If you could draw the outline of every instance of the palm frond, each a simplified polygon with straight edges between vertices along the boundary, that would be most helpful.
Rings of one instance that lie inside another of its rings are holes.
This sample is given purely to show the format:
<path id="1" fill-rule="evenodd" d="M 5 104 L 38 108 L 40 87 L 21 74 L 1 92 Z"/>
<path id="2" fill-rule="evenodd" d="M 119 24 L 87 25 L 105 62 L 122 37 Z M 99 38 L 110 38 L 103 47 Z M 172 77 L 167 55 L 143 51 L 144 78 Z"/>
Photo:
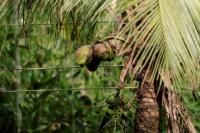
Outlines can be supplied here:
<path id="1" fill-rule="evenodd" d="M 59 36 L 60 36 L 61 32 L 66 31 L 66 36 L 70 35 L 69 42 L 75 40 L 80 42 L 89 43 L 94 40 L 93 37 L 99 37 L 104 36 L 105 32 L 107 34 L 111 31 L 114 22 L 107 10 L 113 4 L 111 0 L 58 0 L 54 1 L 46 0 L 19 0 L 15 1 L 11 0 L 3 0 L 0 4 L 0 24 L 7 25 L 20 26 L 22 34 L 25 31 L 31 31 L 32 28 L 34 28 L 33 24 L 50 24 L 54 31 L 55 36 L 55 40 L 58 40 Z M 11 18 L 15 17 L 15 23 Z M 98 35 L 96 31 L 100 31 Z M 107 26 L 112 26 L 108 29 Z"/>
<path id="2" fill-rule="evenodd" d="M 168 1 L 162 0 L 144 0 L 139 3 L 132 11 L 130 19 L 126 26 L 121 29 L 119 36 L 127 34 L 127 38 L 128 42 L 123 48 L 124 51 L 131 48 L 132 52 L 136 53 L 132 61 L 136 65 L 134 69 L 134 73 L 142 71 L 143 68 L 149 69 L 153 69 L 153 73 L 152 80 L 154 80 L 158 74 L 164 79 L 168 74 L 168 82 L 164 81 L 166 86 L 170 88 L 176 83 L 184 80 L 191 84 L 194 83 L 193 79 L 197 78 L 200 66 L 199 62 L 200 52 L 200 39 L 199 35 L 200 19 L 200 0 L 175 0 L 177 1 L 169 0 Z M 131 33 L 130 31 L 131 27 L 135 27 Z"/>

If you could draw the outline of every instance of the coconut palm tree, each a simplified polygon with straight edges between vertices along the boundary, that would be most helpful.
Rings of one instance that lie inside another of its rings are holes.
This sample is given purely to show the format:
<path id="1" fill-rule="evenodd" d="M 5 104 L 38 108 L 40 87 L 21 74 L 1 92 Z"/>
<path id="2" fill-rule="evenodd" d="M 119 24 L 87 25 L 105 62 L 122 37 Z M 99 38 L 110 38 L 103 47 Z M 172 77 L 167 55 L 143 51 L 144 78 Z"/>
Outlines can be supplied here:
<path id="1" fill-rule="evenodd" d="M 129 51 L 129 58 L 122 72 L 119 84 L 119 88 L 123 88 L 123 82 L 128 70 L 132 71 L 132 76 L 138 80 L 140 80 L 142 83 L 137 93 L 138 106 L 135 124 L 135 132 L 158 132 L 159 126 L 158 120 L 159 118 L 159 108 L 158 103 L 162 103 L 165 107 L 169 121 L 168 132 L 182 132 L 179 119 L 181 119 L 189 132 L 196 132 L 186 111 L 180 111 L 184 110 L 177 95 L 175 93 L 177 88 L 178 90 L 182 81 L 187 82 L 188 87 L 194 89 L 194 87 L 189 87 L 195 85 L 198 80 L 199 68 L 199 19 L 200 15 L 196 14 L 199 12 L 200 2 L 196 0 L 194 3 L 186 1 L 152 1 L 145 0 L 134 4 L 129 7 L 129 11 L 127 11 L 122 23 L 119 29 L 117 38 L 124 38 L 125 42 L 121 49 L 119 54 Z M 162 95 L 160 98 L 156 100 L 156 93 Z M 94 53 L 99 52 L 94 49 Z M 191 30 L 195 33 L 190 34 Z M 188 60 L 192 64 L 188 64 Z"/>
<path id="2" fill-rule="evenodd" d="M 167 118 L 168 116 L 168 132 L 182 132 L 181 121 L 188 132 L 196 132 L 186 111 L 184 110 L 179 98 L 175 92 L 181 88 L 182 81 L 186 85 L 193 91 L 199 80 L 199 73 L 200 35 L 200 0 L 141 0 L 86 0 L 70 0 L 44 1 L 38 0 L 34 1 L 24 0 L 19 0 L 16 13 L 21 24 L 23 34 L 30 30 L 31 24 L 43 21 L 55 24 L 56 33 L 55 38 L 59 36 L 62 28 L 65 28 L 67 39 L 75 43 L 77 40 L 85 44 L 90 44 L 92 43 L 99 44 L 99 40 L 106 40 L 102 43 L 108 42 L 115 46 L 115 41 L 120 41 L 119 45 L 120 49 L 116 52 L 119 56 L 125 53 L 128 57 L 127 62 L 122 70 L 119 83 L 119 89 L 123 89 L 125 78 L 127 74 L 131 74 L 132 78 L 142 82 L 137 92 L 137 97 L 138 105 L 135 123 L 135 132 L 159 132 L 159 109 L 161 104 L 165 107 Z M 1 3 L 0 17 L 2 23 L 9 19 L 13 14 L 10 14 L 8 5 L 13 4 L 18 4 L 14 1 L 8 0 L 3 0 Z M 98 60 L 108 60 L 99 55 L 91 54 Z M 108 21 L 103 25 L 98 24 L 102 19 Z M 46 16 L 39 19 L 35 19 L 34 15 Z M 67 24 L 68 22 L 72 23 L 72 29 Z M 93 53 L 99 52 L 93 49 Z M 86 64 L 89 64 L 91 60 Z"/>
<path id="3" fill-rule="evenodd" d="M 180 115 L 182 120 L 185 121 L 185 125 L 190 132 L 195 132 L 194 126 L 191 126 L 191 121 L 181 116 L 184 112 L 179 112 L 180 110 L 174 106 L 180 105 L 179 101 L 174 94 L 183 80 L 189 86 L 195 85 L 198 80 L 199 66 L 199 29 L 199 15 L 192 11 L 199 12 L 200 2 L 198 1 L 164 1 L 160 0 L 156 1 L 146 1 L 141 1 L 131 13 L 134 14 L 126 26 L 122 29 L 122 33 L 130 32 L 130 27 L 135 27 L 126 40 L 130 40 L 130 43 L 123 48 L 124 49 L 131 48 L 132 50 L 130 61 L 130 68 L 133 69 L 133 75 L 137 75 L 138 72 L 144 73 L 142 79 L 142 85 L 138 92 L 138 100 L 142 102 L 138 106 L 138 116 L 144 116 L 142 119 L 138 118 L 140 122 L 138 122 L 139 130 L 148 132 L 148 131 L 152 132 L 155 128 L 148 129 L 148 125 L 149 119 L 147 115 L 145 119 L 145 114 L 151 114 L 147 109 L 156 111 L 151 115 L 157 118 L 158 110 L 154 107 L 149 108 L 144 106 L 146 102 L 153 103 L 153 98 L 146 95 L 149 87 L 149 94 L 154 87 L 154 92 L 162 91 L 162 98 L 160 99 L 164 104 L 169 120 L 168 124 L 170 125 L 169 132 L 180 132 L 181 128 L 178 123 L 177 116 Z M 162 88 L 155 88 L 158 81 L 162 84 Z M 190 34 L 191 29 L 195 34 Z M 134 20 L 138 25 L 135 26 Z M 140 111 L 144 109 L 144 112 Z"/>

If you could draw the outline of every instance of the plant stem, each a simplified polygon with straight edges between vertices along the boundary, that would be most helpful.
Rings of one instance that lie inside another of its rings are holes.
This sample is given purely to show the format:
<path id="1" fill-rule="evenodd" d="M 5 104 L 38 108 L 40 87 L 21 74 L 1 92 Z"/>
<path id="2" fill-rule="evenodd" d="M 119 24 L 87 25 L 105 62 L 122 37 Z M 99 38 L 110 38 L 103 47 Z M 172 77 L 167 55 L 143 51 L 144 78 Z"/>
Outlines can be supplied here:
<path id="1" fill-rule="evenodd" d="M 21 131 L 22 118 L 22 114 L 20 108 L 21 96 L 20 92 L 17 92 L 16 95 L 16 107 L 17 123 L 17 133 L 20 133 Z M 15 49 L 16 47 L 15 52 L 15 66 L 16 64 L 15 68 L 17 69 L 20 69 L 21 68 L 20 61 L 20 54 L 18 42 L 17 37 L 15 43 Z M 21 72 L 20 70 L 16 70 L 15 72 L 16 78 L 16 90 L 20 90 L 21 78 Z"/>
<path id="2" fill-rule="evenodd" d="M 14 38 L 15 42 L 15 70 L 16 68 L 15 75 L 16 80 L 15 82 L 15 86 L 17 91 L 19 91 L 21 86 L 21 74 L 20 67 L 21 69 L 20 58 L 20 54 L 19 39 L 18 41 L 19 35 L 20 33 L 16 30 L 14 34 L 15 34 Z M 20 133 L 21 132 L 22 118 L 22 113 L 20 107 L 21 98 L 21 94 L 22 93 L 18 92 L 16 94 L 16 115 L 17 119 L 16 117 L 17 126 L 16 124 L 17 128 L 17 133 Z M 21 1 L 17 1 L 10 4 L 13 4 L 11 5 L 13 10 L 13 17 L 12 22 L 13 20 L 16 24 L 18 20 L 18 15 L 14 13 L 16 12 L 15 11 L 19 10 L 17 9 L 18 7 L 18 3 Z"/>

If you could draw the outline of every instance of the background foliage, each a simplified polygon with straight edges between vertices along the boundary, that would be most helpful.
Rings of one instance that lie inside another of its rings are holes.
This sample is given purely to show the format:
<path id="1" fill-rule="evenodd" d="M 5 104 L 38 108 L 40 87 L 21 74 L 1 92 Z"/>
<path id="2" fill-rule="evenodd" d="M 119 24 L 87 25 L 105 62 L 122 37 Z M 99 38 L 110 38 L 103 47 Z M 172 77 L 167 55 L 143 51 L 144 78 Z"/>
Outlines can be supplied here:
<path id="1" fill-rule="evenodd" d="M 101 120 L 105 118 L 110 119 L 107 125 L 104 125 L 106 132 L 130 132 L 133 127 L 134 123 L 135 103 L 134 99 L 136 89 L 132 88 L 123 91 L 125 105 L 123 105 L 124 110 L 116 104 L 116 108 L 111 107 L 108 101 L 113 100 L 116 93 L 114 89 L 105 87 L 115 87 L 119 79 L 119 74 L 122 67 L 100 67 L 96 72 L 92 73 L 85 68 L 68 68 L 58 69 L 36 70 L 24 70 L 20 71 L 21 75 L 21 79 L 20 90 L 47 90 L 52 89 L 52 91 L 30 92 L 19 92 L 22 96 L 20 104 L 20 109 L 22 112 L 22 132 L 26 133 L 41 132 L 41 133 L 52 132 L 68 132 L 72 133 L 83 132 L 91 133 L 96 132 L 101 124 Z M 16 93 L 9 93 L 4 91 L 16 90 L 16 86 L 15 63 L 15 52 L 16 48 L 15 44 L 17 39 L 20 49 L 20 60 L 22 68 L 55 67 L 59 67 L 72 66 L 76 65 L 74 59 L 74 52 L 79 46 L 92 43 L 112 31 L 116 24 L 111 21 L 106 21 L 107 17 L 95 19 L 99 21 L 94 26 L 95 30 L 90 28 L 93 23 L 84 19 L 88 17 L 82 16 L 76 9 L 67 16 L 65 24 L 61 25 L 56 24 L 56 20 L 61 18 L 52 19 L 55 17 L 48 8 L 45 14 L 40 14 L 39 9 L 35 14 L 34 18 L 30 18 L 27 10 L 22 18 L 16 25 L 11 23 L 16 22 L 6 15 L 2 21 L 1 19 L 0 32 L 0 119 L 0 132 L 4 133 L 12 132 L 16 132 Z M 200 130 L 200 91 L 196 92 L 197 100 L 194 100 L 192 93 L 182 88 L 179 93 L 183 101 L 187 107 L 193 119 L 194 124 L 199 132 Z M 122 65 L 124 60 L 119 57 L 112 62 L 106 62 L 100 65 L 105 65 L 109 64 L 116 65 Z M 132 82 L 129 76 L 126 86 L 136 86 L 136 83 Z M 25 17 L 27 22 L 39 23 L 35 25 L 23 25 Z M 162 127 L 161 131 L 165 133 L 166 123 L 161 119 Z M 10 7 L 1 7 L 1 10 L 12 12 Z M 83 27 L 79 22 L 88 22 Z M 86 10 L 80 12 L 88 12 L 89 8 L 81 8 Z M 41 24 L 48 21 L 53 24 Z M 25 0 L 24 5 L 28 6 L 28 2 Z M 47 17 L 51 14 L 51 20 Z M 55 89 L 61 89 L 57 92 Z M 184 86 L 183 88 L 188 88 Z"/>
<path id="2" fill-rule="evenodd" d="M 128 127 L 128 125 L 124 125 L 123 120 L 120 125 L 117 120 L 121 113 L 119 112 L 108 109 L 108 104 L 104 101 L 109 98 L 113 98 L 116 93 L 113 87 L 117 84 L 120 67 L 106 67 L 106 65 L 119 65 L 123 63 L 122 59 L 118 58 L 112 63 L 103 63 L 104 67 L 100 67 L 97 72 L 91 73 L 85 68 L 68 68 L 65 66 L 77 66 L 74 61 L 74 52 L 77 48 L 65 41 L 67 40 L 59 36 L 59 44 L 55 45 L 55 41 L 51 39 L 51 35 L 47 34 L 47 30 L 53 30 L 53 26 L 40 26 L 34 27 L 29 38 L 20 37 L 19 40 L 20 50 L 21 66 L 24 68 L 34 68 L 43 67 L 47 69 L 43 70 L 21 70 L 21 79 L 20 90 L 47 90 L 51 89 L 50 91 L 40 92 L 21 92 L 22 98 L 20 105 L 20 110 L 21 108 L 23 118 L 22 123 L 22 132 L 54 132 L 52 131 L 61 132 L 93 132 L 97 130 L 104 116 L 105 112 L 109 112 L 114 116 L 110 124 L 111 126 L 110 130 L 114 130 L 114 125 L 118 125 L 115 130 L 120 130 L 124 126 Z M 20 30 L 18 26 L 1 26 L 1 40 L 0 85 L 1 93 L 0 97 L 2 102 L 0 107 L 1 113 L 0 126 L 1 132 L 15 132 L 16 128 L 16 94 L 3 92 L 4 91 L 15 90 L 15 76 L 14 72 L 15 64 L 15 52 L 14 35 L 16 30 Z M 125 90 L 124 95 L 129 95 L 124 98 L 127 103 L 131 100 L 126 98 L 134 97 L 134 93 L 129 94 L 129 92 L 133 92 L 135 90 Z M 129 116 L 132 121 L 133 119 L 133 113 L 127 114 L 129 112 L 124 112 Z M 52 67 L 57 67 L 62 69 L 48 69 Z M 52 91 L 55 89 L 60 89 L 60 91 Z M 134 112 L 134 108 L 132 108 L 130 112 Z M 129 130 L 124 128 L 122 130 Z M 107 87 L 111 87 L 113 88 L 105 88 Z M 67 89 L 71 89 L 68 92 Z"/>

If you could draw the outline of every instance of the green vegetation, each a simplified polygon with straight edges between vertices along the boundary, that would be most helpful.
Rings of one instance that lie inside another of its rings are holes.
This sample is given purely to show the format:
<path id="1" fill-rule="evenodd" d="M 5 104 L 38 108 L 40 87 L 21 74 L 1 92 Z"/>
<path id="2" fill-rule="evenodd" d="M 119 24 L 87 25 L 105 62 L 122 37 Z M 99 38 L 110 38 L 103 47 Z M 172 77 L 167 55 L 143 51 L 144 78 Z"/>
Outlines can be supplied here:
<path id="1" fill-rule="evenodd" d="M 194 0 L 83 0 L 59 0 L 55 1 L 29 0 L 2 0 L 0 3 L 0 102 L 0 133 L 95 133 L 93 132 L 117 133 L 143 132 L 147 133 L 152 131 L 165 133 L 168 129 L 171 133 L 193 132 L 191 133 L 200 132 L 200 86 L 199 88 L 200 70 L 200 0 Z M 147 106 L 148 102 L 155 104 L 149 114 Z M 151 127 L 153 122 L 158 123 L 155 127 Z M 149 120 L 146 116 L 154 119 Z"/>

